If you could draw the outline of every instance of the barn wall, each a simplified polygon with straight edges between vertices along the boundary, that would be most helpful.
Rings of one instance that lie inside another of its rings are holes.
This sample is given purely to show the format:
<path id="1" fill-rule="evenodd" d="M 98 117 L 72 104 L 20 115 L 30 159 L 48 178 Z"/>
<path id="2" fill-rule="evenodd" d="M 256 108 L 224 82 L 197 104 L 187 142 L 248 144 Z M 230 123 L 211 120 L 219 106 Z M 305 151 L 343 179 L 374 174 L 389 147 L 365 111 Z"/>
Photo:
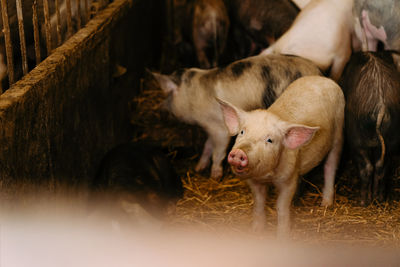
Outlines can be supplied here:
<path id="1" fill-rule="evenodd" d="M 155 6 L 159 5 L 162 1 L 151 1 L 115 0 L 106 9 L 102 11 L 84 28 L 75 35 L 21 80 L 0 96 L 0 177 L 1 185 L 5 186 L 9 183 L 19 179 L 33 181 L 65 181 L 76 183 L 86 181 L 93 176 L 99 160 L 110 147 L 129 139 L 128 130 L 128 101 L 137 89 L 138 79 L 143 71 L 144 65 L 151 65 L 154 60 L 154 46 L 148 45 L 154 42 L 153 28 L 157 28 L 161 22 L 153 22 L 158 17 L 149 16 Z M 128 67 L 128 73 L 119 78 L 112 78 L 114 67 L 117 63 Z M 146 23 L 149 19 L 153 23 Z"/>

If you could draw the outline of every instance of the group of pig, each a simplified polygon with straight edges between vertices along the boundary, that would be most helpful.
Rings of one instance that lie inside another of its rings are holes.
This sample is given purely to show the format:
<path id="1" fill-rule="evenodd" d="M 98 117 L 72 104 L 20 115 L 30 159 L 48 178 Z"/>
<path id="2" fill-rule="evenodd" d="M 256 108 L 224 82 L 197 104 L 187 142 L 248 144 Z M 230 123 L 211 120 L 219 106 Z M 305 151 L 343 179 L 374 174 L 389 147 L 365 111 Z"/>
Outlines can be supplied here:
<path id="1" fill-rule="evenodd" d="M 172 42 L 175 48 L 180 65 L 186 66 L 195 64 L 203 68 L 215 67 L 239 59 L 257 54 L 288 30 L 299 11 L 295 4 L 288 0 L 253 0 L 249 1 L 233 0 L 182 0 L 180 1 L 172 1 L 173 14 L 169 20 L 173 20 Z"/>
<path id="2" fill-rule="evenodd" d="M 400 126 L 400 77 L 397 61 L 397 53 L 400 49 L 400 0 L 292 0 L 300 10 L 288 29 L 278 36 L 276 31 L 264 32 L 269 28 L 267 12 L 262 12 L 264 5 L 269 7 L 294 6 L 286 0 L 247 1 L 230 1 L 236 8 L 237 16 L 248 22 L 242 28 L 253 41 L 262 39 L 253 37 L 261 33 L 268 46 L 260 54 L 235 61 L 227 65 L 209 69 L 189 68 L 179 70 L 169 75 L 152 73 L 167 96 L 166 102 L 169 109 L 175 116 L 185 122 L 201 126 L 209 134 L 195 171 L 203 171 L 212 160 L 211 178 L 220 178 L 223 174 L 222 164 L 231 136 L 236 136 L 236 142 L 226 158 L 235 175 L 246 180 L 252 191 L 254 199 L 253 229 L 262 230 L 266 225 L 265 207 L 267 184 L 273 183 L 279 192 L 276 205 L 278 218 L 278 236 L 283 237 L 288 235 L 290 227 L 290 205 L 300 177 L 324 161 L 324 182 L 322 206 L 333 205 L 335 176 L 339 162 L 344 140 L 358 169 L 361 182 L 361 203 L 365 205 L 375 199 L 383 201 L 388 178 L 387 169 L 393 169 L 388 163 L 398 150 L 400 139 L 396 131 Z M 209 5 L 209 1 L 199 0 L 195 3 L 200 6 Z M 193 37 L 196 47 L 204 43 Z M 198 53 L 199 63 L 204 62 L 202 54 Z M 253 13 L 248 14 L 247 20 L 243 19 L 250 9 Z M 273 15 L 286 14 L 275 10 Z M 279 19 L 283 22 L 288 18 L 284 16 Z M 207 14 L 215 18 L 218 13 Z"/>

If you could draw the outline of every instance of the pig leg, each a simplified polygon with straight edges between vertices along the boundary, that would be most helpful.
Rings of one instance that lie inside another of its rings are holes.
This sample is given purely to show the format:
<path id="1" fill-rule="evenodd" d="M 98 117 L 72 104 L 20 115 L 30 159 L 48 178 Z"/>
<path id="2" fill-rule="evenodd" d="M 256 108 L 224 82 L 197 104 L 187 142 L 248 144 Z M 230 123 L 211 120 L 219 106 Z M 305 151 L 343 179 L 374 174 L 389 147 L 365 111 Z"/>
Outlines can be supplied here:
<path id="1" fill-rule="evenodd" d="M 373 189 L 372 194 L 373 192 L 373 198 L 376 198 L 379 202 L 383 202 L 384 200 L 384 196 L 385 186 L 384 182 L 385 171 L 385 167 L 383 163 L 383 161 L 378 161 L 375 165 L 374 179 L 373 182 Z"/>
<path id="2" fill-rule="evenodd" d="M 329 206 L 333 204 L 334 190 L 334 184 L 336 171 L 339 163 L 341 151 L 342 149 L 342 139 L 338 139 L 336 140 L 341 140 L 335 142 L 332 149 L 329 153 L 326 160 L 324 167 L 324 178 L 323 199 L 321 205 L 322 206 Z"/>
<path id="3" fill-rule="evenodd" d="M 330 76 L 334 81 L 338 81 L 340 78 L 343 70 L 349 58 L 350 54 L 349 55 L 348 57 L 335 57 L 332 64 L 329 77 Z"/>
<path id="4" fill-rule="evenodd" d="M 349 60 L 351 55 L 351 38 L 344 38 L 344 42 L 348 42 L 342 46 L 343 51 L 336 56 L 334 57 L 330 72 L 330 76 L 334 81 L 338 81 L 340 78 L 344 68 L 346 64 Z"/>
<path id="5" fill-rule="evenodd" d="M 221 178 L 223 173 L 222 162 L 226 155 L 226 150 L 228 146 L 230 138 L 230 137 L 227 132 L 226 129 L 219 129 L 215 127 L 213 129 L 213 134 L 209 135 L 211 136 L 213 145 L 212 160 L 213 161 L 211 169 L 211 178 Z"/>
<path id="6" fill-rule="evenodd" d="M 289 236 L 290 228 L 290 207 L 294 194 L 296 190 L 297 182 L 298 177 L 294 175 L 293 177 L 286 181 L 281 183 L 277 183 L 276 185 L 279 191 L 276 205 L 277 209 L 278 222 L 277 229 L 277 237 L 280 239 L 284 239 Z"/>
<path id="7" fill-rule="evenodd" d="M 195 43 L 195 48 L 198 61 L 199 64 L 201 68 L 203 68 L 207 69 L 211 67 L 211 65 L 205 52 L 206 48 L 206 44 L 202 44 L 201 40 L 197 42 L 199 43 Z"/>
<path id="8" fill-rule="evenodd" d="M 381 145 L 381 146 L 378 153 L 380 153 L 379 154 L 375 156 L 380 158 L 379 159 L 375 164 L 375 169 L 373 183 L 373 198 L 377 198 L 380 202 L 384 200 L 384 192 L 385 186 L 384 182 L 385 170 L 385 160 L 384 162 L 386 152 L 386 148 L 385 143 L 383 137 L 378 129 L 377 130 L 378 138 L 379 138 Z M 378 122 L 380 125 L 383 118 L 383 112 L 380 112 L 378 115 Z"/>
<path id="9" fill-rule="evenodd" d="M 358 153 L 360 153 L 358 157 L 358 168 L 360 173 L 361 185 L 361 205 L 366 206 L 367 202 L 371 200 L 371 178 L 373 171 L 373 167 L 367 155 L 367 151 L 363 150 Z"/>
<path id="10" fill-rule="evenodd" d="M 274 44 L 271 45 L 267 48 L 263 50 L 260 54 L 263 55 L 269 55 L 274 54 Z"/>
<path id="11" fill-rule="evenodd" d="M 213 149 L 212 139 L 209 136 L 204 145 L 203 151 L 199 161 L 195 168 L 195 172 L 199 172 L 205 169 L 208 165 L 209 164 L 211 155 L 212 155 Z"/>
<path id="12" fill-rule="evenodd" d="M 252 192 L 254 201 L 253 214 L 253 220 L 252 227 L 253 231 L 258 232 L 259 232 L 265 229 L 266 223 L 265 202 L 266 204 L 266 194 L 267 186 L 264 184 L 262 184 L 250 179 L 247 182 Z"/>

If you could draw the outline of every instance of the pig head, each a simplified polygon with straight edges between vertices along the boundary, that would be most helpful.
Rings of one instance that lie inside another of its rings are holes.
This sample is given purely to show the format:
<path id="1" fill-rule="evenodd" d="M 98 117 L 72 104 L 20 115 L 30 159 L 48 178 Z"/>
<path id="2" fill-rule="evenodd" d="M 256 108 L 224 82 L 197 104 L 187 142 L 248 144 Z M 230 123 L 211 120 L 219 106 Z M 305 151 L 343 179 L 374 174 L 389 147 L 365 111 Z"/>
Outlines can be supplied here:
<path id="1" fill-rule="evenodd" d="M 312 127 L 304 125 L 290 123 L 282 120 L 273 114 L 262 110 L 258 110 L 248 113 L 235 107 L 221 101 L 221 105 L 224 115 L 226 124 L 231 135 L 237 135 L 236 141 L 231 151 L 228 156 L 228 161 L 236 175 L 244 179 L 250 179 L 249 184 L 252 190 L 255 200 L 253 228 L 257 231 L 263 229 L 265 225 L 265 214 L 264 210 L 266 191 L 262 183 L 266 181 L 270 181 L 276 184 L 280 187 L 280 194 L 281 201 L 278 205 L 278 229 L 279 235 L 286 235 L 289 227 L 288 216 L 289 216 L 287 207 L 290 203 L 296 187 L 298 172 L 296 168 L 298 149 L 311 141 L 319 127 Z"/>

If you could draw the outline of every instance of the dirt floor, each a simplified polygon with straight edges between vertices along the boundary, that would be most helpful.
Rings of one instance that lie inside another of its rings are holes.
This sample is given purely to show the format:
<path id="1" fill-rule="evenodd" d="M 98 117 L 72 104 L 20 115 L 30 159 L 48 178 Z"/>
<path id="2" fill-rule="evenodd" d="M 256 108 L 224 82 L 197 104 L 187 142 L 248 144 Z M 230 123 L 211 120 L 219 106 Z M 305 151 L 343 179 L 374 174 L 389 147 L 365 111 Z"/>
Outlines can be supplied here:
<path id="1" fill-rule="evenodd" d="M 185 191 L 184 198 L 178 202 L 176 214 L 168 219 L 172 225 L 195 225 L 213 231 L 223 228 L 242 233 L 248 233 L 257 236 L 274 237 L 276 228 L 275 192 L 272 185 L 269 191 L 269 195 L 265 209 L 268 217 L 268 224 L 265 233 L 251 233 L 251 214 L 253 202 L 250 190 L 245 182 L 235 177 L 225 163 L 224 177 L 218 181 L 208 178 L 208 171 L 200 174 L 194 172 L 194 167 L 199 157 L 205 135 L 199 128 L 181 123 L 169 115 L 167 111 L 162 109 L 163 94 L 155 83 L 147 76 L 142 82 L 141 93 L 132 100 L 132 124 L 135 128 L 135 140 L 150 140 L 168 148 L 177 170 L 182 179 Z M 318 168 L 301 180 L 298 192 L 292 207 L 292 239 L 308 243 L 316 243 L 333 244 L 338 243 L 400 247 L 400 202 L 394 199 L 384 203 L 375 202 L 366 207 L 361 207 L 358 203 L 359 199 L 358 182 L 351 164 L 342 165 L 336 180 L 336 192 L 334 206 L 329 208 L 320 207 L 323 179 L 322 170 Z M 399 189 L 393 188 L 395 195 Z"/>

